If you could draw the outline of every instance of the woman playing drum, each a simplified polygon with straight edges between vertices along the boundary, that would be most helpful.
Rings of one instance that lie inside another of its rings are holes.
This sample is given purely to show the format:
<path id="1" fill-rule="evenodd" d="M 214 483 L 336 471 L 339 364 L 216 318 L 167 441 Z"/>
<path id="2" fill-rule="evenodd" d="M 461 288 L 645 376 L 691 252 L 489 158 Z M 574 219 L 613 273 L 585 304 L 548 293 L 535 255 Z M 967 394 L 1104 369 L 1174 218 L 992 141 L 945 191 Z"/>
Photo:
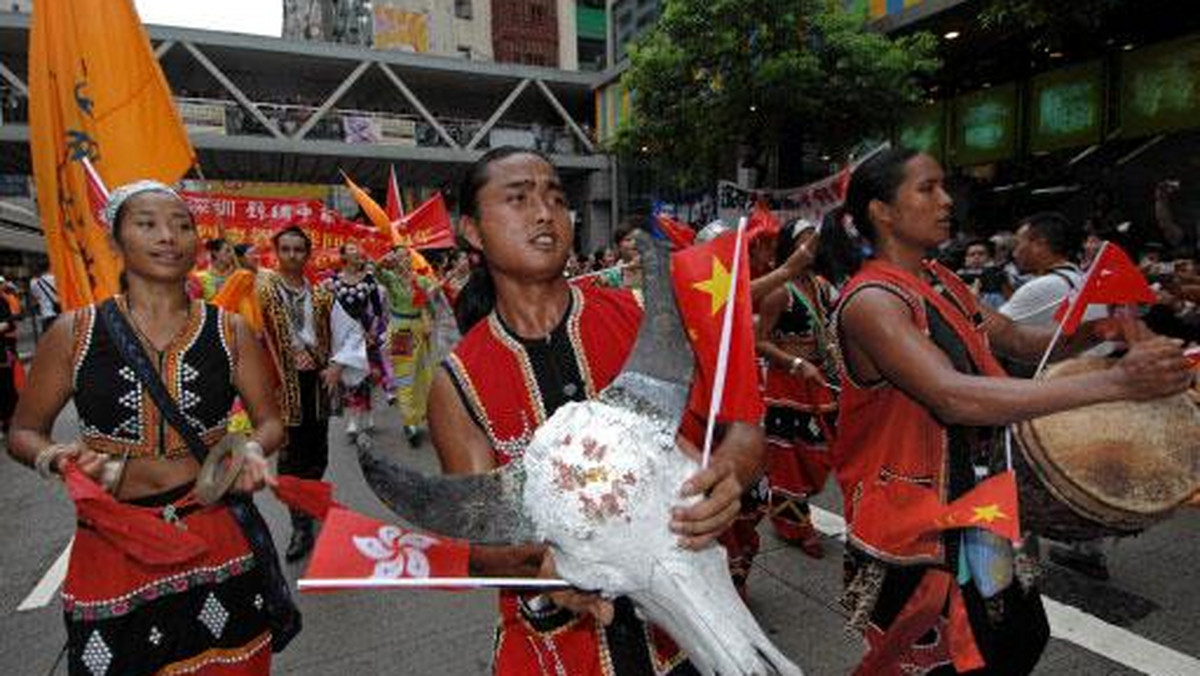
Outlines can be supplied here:
<path id="1" fill-rule="evenodd" d="M 283 432 L 257 341 L 241 318 L 187 297 L 184 285 L 196 256 L 197 230 L 184 201 L 167 185 L 145 181 L 114 190 L 107 211 L 113 237 L 124 261 L 125 292 L 114 300 L 80 309 L 59 319 L 39 343 L 31 374 L 31 386 L 18 405 L 9 453 L 46 477 L 63 476 L 77 504 L 79 519 L 62 596 L 68 637 L 68 667 L 71 674 L 213 673 L 266 674 L 270 670 L 273 596 L 268 587 L 272 561 L 255 556 L 262 540 L 243 537 L 242 515 L 258 516 L 244 499 L 204 505 L 194 490 L 201 467 L 186 439 L 159 409 L 140 377 L 158 378 L 203 443 L 213 447 L 223 439 L 232 401 L 240 395 L 254 427 L 231 491 L 245 495 L 270 482 L 265 455 L 281 445 Z M 72 398 L 79 414 L 81 440 L 55 444 L 49 433 L 58 414 Z M 141 370 L 127 358 L 130 345 L 145 352 Z"/>
<path id="2" fill-rule="evenodd" d="M 865 491 L 895 491 L 901 484 L 918 484 L 939 491 L 943 505 L 961 496 L 981 480 L 1004 469 L 1004 424 L 1104 401 L 1158 398 L 1185 390 L 1191 377 L 1179 342 L 1149 335 L 1139 322 L 1087 323 L 1061 351 L 1079 350 L 1103 338 L 1124 337 L 1131 349 L 1112 368 L 1044 382 L 1007 378 L 990 350 L 1023 360 L 1036 360 L 1049 345 L 1051 330 L 1020 326 L 976 303 L 968 288 L 951 271 L 925 260 L 926 253 L 950 237 L 952 200 L 944 188 L 944 172 L 934 158 L 908 150 L 890 149 L 866 161 L 852 175 L 846 203 L 858 233 L 871 243 L 874 255 L 846 286 L 834 322 L 844 364 L 834 467 L 843 491 L 848 529 L 846 600 L 852 611 L 851 623 L 864 632 L 870 648 L 859 673 L 960 672 L 986 667 L 992 673 L 1027 673 L 1034 667 L 1050 634 L 1037 592 L 1013 583 L 984 597 L 978 584 L 963 584 L 966 530 L 953 530 L 914 541 L 887 537 L 891 514 L 855 510 Z"/>

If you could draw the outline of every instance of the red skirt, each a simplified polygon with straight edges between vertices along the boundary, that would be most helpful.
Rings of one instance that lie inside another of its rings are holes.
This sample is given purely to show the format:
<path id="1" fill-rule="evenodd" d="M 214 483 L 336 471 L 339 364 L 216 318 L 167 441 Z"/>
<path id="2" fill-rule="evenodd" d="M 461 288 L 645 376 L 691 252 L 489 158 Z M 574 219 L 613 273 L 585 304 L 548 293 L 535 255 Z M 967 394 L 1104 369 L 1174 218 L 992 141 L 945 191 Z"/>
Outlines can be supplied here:
<path id="1" fill-rule="evenodd" d="M 130 503 L 128 507 L 159 516 L 172 510 L 180 520 L 175 524 L 205 541 L 208 550 L 185 563 L 166 566 L 150 565 L 131 559 L 88 523 L 78 523 L 62 597 L 68 637 L 68 673 L 89 675 L 194 674 L 221 676 L 269 674 L 271 659 L 271 635 L 268 628 L 262 579 L 248 544 L 227 508 L 222 506 L 200 507 L 184 489 Z"/>
<path id="2" fill-rule="evenodd" d="M 836 425 L 837 404 L 832 390 L 783 371 L 771 368 L 766 371 L 764 399 L 767 406 L 765 425 L 766 436 L 767 474 L 770 484 L 770 519 L 778 534 L 789 541 L 801 539 L 811 530 L 806 500 L 823 490 L 831 468 L 828 447 Z"/>

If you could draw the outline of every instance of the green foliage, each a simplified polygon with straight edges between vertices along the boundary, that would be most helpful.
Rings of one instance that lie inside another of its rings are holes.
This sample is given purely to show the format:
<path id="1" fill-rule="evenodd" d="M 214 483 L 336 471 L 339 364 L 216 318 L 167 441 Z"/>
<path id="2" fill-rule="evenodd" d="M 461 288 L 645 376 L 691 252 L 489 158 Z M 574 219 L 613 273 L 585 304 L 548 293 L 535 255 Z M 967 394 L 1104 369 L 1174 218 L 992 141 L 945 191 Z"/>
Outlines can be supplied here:
<path id="1" fill-rule="evenodd" d="M 936 40 L 925 34 L 894 39 L 866 30 L 862 13 L 851 14 L 830 0 L 667 0 L 656 29 L 634 46 L 623 82 L 632 93 L 633 113 L 616 135 L 615 148 L 619 153 L 644 155 L 681 187 L 703 185 L 712 179 L 720 162 L 744 146 L 757 153 L 769 152 L 786 139 L 800 138 L 817 143 L 826 152 L 839 153 L 867 136 L 886 131 L 897 111 L 920 96 L 918 80 L 940 66 L 934 55 Z"/>

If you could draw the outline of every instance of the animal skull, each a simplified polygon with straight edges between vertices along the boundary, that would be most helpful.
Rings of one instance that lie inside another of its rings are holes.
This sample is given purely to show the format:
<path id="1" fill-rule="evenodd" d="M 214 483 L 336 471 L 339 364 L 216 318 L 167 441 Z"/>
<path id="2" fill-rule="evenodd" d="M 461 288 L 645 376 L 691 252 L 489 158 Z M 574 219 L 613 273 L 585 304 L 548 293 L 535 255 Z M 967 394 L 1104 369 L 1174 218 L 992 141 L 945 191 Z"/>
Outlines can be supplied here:
<path id="1" fill-rule="evenodd" d="M 359 461 L 368 484 L 389 507 L 413 524 L 437 533 L 482 544 L 549 542 L 560 574 L 578 588 L 599 590 L 607 596 L 628 595 L 648 618 L 668 632 L 704 674 L 799 674 L 803 673 L 770 643 L 734 589 L 725 562 L 724 550 L 716 544 L 699 551 L 681 549 L 669 529 L 670 509 L 685 502 L 678 497 L 684 481 L 699 470 L 698 464 L 677 448 L 674 436 L 686 404 L 693 363 L 690 351 L 678 349 L 686 340 L 674 301 L 665 245 L 652 246 L 642 234 L 645 311 L 633 351 L 623 370 L 596 400 L 563 405 L 536 432 L 522 455 L 503 468 L 482 476 L 427 477 L 360 446 Z"/>

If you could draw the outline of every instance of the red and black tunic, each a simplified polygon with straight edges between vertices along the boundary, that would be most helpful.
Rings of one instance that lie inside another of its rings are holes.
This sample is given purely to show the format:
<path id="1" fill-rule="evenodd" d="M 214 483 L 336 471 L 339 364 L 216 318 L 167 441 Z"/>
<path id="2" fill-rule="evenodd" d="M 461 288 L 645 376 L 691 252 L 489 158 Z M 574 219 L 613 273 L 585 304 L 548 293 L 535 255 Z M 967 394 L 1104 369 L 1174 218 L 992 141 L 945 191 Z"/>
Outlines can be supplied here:
<path id="1" fill-rule="evenodd" d="M 949 670 L 981 658 L 992 673 L 1026 673 L 1033 668 L 1048 638 L 1048 625 L 1037 592 L 1015 584 L 986 602 L 972 584 L 959 588 L 953 578 L 959 568 L 960 532 L 952 529 L 939 538 L 924 538 L 892 546 L 866 537 L 855 525 L 870 518 L 887 524 L 888 514 L 860 513 L 857 502 L 865 490 L 883 490 L 902 481 L 936 488 L 945 504 L 963 495 L 984 477 L 1004 469 L 1002 428 L 944 425 L 927 407 L 887 381 L 862 382 L 843 360 L 838 432 L 833 449 L 834 468 L 844 496 L 844 512 L 848 526 L 847 579 L 850 594 L 870 600 L 866 619 L 866 636 L 871 646 L 878 646 L 903 610 L 937 579 L 946 595 L 932 600 L 942 612 L 929 633 L 894 655 L 888 666 L 900 673 L 920 673 L 939 667 Z M 952 272 L 935 262 L 925 263 L 929 282 L 885 261 L 872 260 L 849 282 L 840 301 L 838 313 L 864 288 L 882 289 L 905 301 L 915 326 L 946 354 L 956 370 L 975 375 L 1003 377 L 1005 373 L 991 353 L 979 306 L 968 288 Z M 835 315 L 835 331 L 841 329 Z"/>
<path id="2" fill-rule="evenodd" d="M 619 372 L 633 346 L 642 313 L 634 295 L 629 291 L 573 287 L 565 319 L 545 338 L 531 341 L 517 336 L 494 312 L 468 332 L 444 364 L 467 410 L 491 442 L 497 463 L 502 465 L 519 456 L 536 430 L 561 404 L 594 398 Z M 675 674 L 696 673 L 667 635 L 640 621 L 627 598 L 617 599 L 614 623 L 605 628 L 590 618 L 557 608 L 539 612 L 528 607 L 519 595 L 505 592 L 500 595 L 501 617 L 495 646 L 494 671 L 498 674 Z"/>

